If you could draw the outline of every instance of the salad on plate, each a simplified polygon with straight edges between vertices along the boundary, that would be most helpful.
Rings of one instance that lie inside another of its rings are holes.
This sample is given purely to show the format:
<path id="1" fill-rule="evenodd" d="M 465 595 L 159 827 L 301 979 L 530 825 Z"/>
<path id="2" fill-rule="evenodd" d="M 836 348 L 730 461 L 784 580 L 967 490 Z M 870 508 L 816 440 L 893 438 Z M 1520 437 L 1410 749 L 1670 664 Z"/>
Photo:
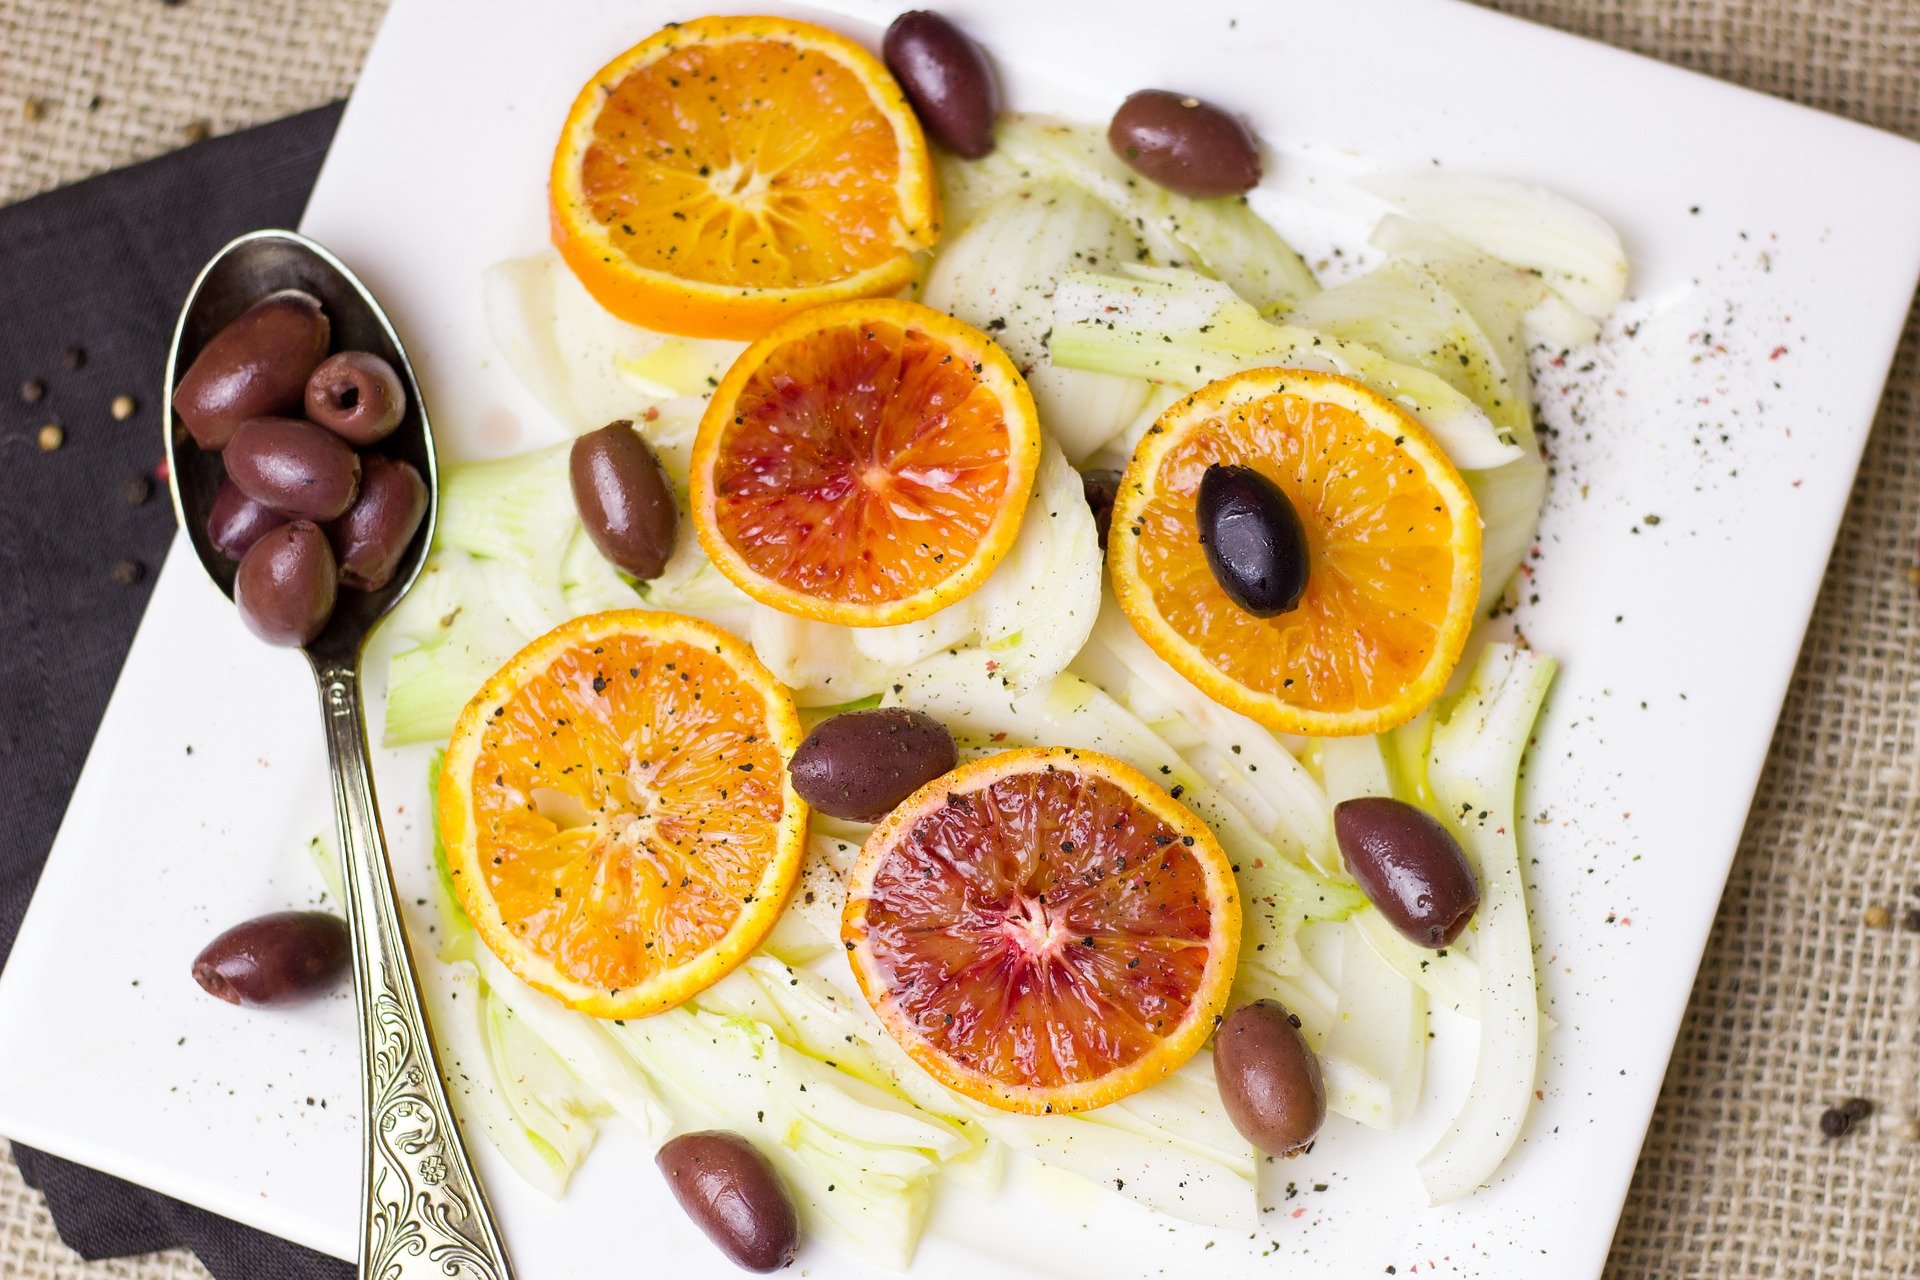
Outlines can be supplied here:
<path id="1" fill-rule="evenodd" d="M 1600 219 L 1544 190 L 1436 169 L 1360 180 L 1380 215 L 1344 279 L 1313 270 L 1248 198 L 1272 160 L 1239 118 L 1198 98 L 1149 88 L 1100 125 L 1001 112 L 987 55 L 940 15 L 913 11 L 889 28 L 880 53 L 816 24 L 782 17 L 704 17 L 654 32 L 592 76 L 564 119 L 548 177 L 552 246 L 487 271 L 484 307 L 499 353 L 551 418 L 558 445 L 446 470 L 430 563 L 385 630 L 384 740 L 429 754 L 441 891 L 416 928 L 433 1023 L 459 1110 L 532 1185 L 559 1197 L 606 1124 L 637 1127 L 689 1215 L 742 1267 L 784 1266 L 803 1232 L 879 1266 L 908 1267 L 937 1186 L 991 1197 L 1008 1160 L 1040 1161 L 1183 1221 L 1250 1227 L 1263 1160 L 1342 1139 L 1327 1114 L 1391 1133 L 1422 1100 L 1432 1011 L 1478 1023 L 1477 1065 L 1445 1133 L 1404 1152 L 1434 1204 L 1465 1198 L 1499 1172 L 1533 1104 L 1542 1036 L 1515 790 L 1554 666 L 1498 616 L 1532 545 L 1549 478 L 1532 410 L 1530 360 L 1591 342 L 1627 285 L 1621 241 Z"/>

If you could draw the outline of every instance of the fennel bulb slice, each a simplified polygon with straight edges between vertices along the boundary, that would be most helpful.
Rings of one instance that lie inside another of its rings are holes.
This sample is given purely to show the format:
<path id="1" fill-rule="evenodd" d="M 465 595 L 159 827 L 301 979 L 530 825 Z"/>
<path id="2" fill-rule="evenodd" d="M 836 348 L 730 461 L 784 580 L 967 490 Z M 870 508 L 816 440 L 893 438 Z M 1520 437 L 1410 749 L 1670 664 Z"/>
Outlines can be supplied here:
<path id="1" fill-rule="evenodd" d="M 1483 896 L 1470 949 L 1481 973 L 1479 1056 L 1468 1096 L 1446 1132 L 1418 1164 L 1430 1201 L 1439 1204 L 1463 1197 L 1492 1177 L 1515 1143 L 1532 1102 L 1542 1028 L 1528 911 L 1516 838 L 1518 774 L 1530 734 L 1555 669 L 1552 659 L 1505 644 L 1488 644 L 1477 659 L 1464 692 L 1441 717 L 1434 731 L 1429 764 L 1430 783 L 1480 875 Z"/>
<path id="2" fill-rule="evenodd" d="M 682 1009 L 612 1025 L 611 1035 L 641 1067 L 680 1128 L 720 1127 L 746 1135 L 775 1165 L 795 1199 L 804 1229 L 878 1265 L 903 1270 L 911 1260 L 929 1204 L 929 1179 L 942 1163 L 970 1150 L 966 1136 L 906 1102 L 786 1044 L 761 1020 Z"/>
<path id="3" fill-rule="evenodd" d="M 1053 321 L 1051 296 L 1057 279 L 1070 268 L 1111 271 L 1137 258 L 1141 245 L 1108 205 L 1074 186 L 1045 182 L 1008 192 L 941 247 L 924 284 L 921 300 L 990 334 L 1019 368 L 1035 401 L 1041 423 L 1075 466 L 1127 426 L 1145 402 L 1150 388 L 1144 380 L 1062 367 L 1053 362 L 1047 348 Z"/>
<path id="4" fill-rule="evenodd" d="M 1319 286 L 1299 254 L 1241 197 L 1198 199 L 1180 196 L 1137 175 L 1113 154 L 1101 127 L 1033 115 L 1003 114 L 996 129 L 996 150 L 980 162 L 948 161 L 942 165 L 943 197 L 955 225 L 969 224 L 996 200 L 1040 182 L 1057 182 L 1077 187 L 1109 206 L 1143 243 L 1148 260 L 1162 266 L 1192 268 L 1221 280 L 1258 308 L 1285 307 L 1314 292 Z"/>
<path id="5" fill-rule="evenodd" d="M 1370 347 L 1392 361 L 1422 369 L 1442 379 L 1481 408 L 1509 442 L 1530 440 L 1531 406 L 1511 375 L 1506 358 L 1470 313 L 1433 273 L 1415 263 L 1390 261 L 1372 271 L 1303 301 L 1287 317 L 1289 323 Z"/>
<path id="6" fill-rule="evenodd" d="M 1396 362 L 1365 345 L 1293 325 L 1271 323 L 1224 285 L 1187 271 L 1133 267 L 1119 277 L 1078 271 L 1064 276 L 1055 291 L 1055 321 L 1051 350 L 1059 365 L 1140 376 L 1185 387 L 1196 387 L 1247 368 L 1280 365 L 1349 375 L 1400 406 L 1430 431 L 1458 467 L 1495 467 L 1522 454 L 1510 431 L 1503 433 L 1474 401 L 1428 370 Z"/>
<path id="7" fill-rule="evenodd" d="M 1435 171 L 1372 174 L 1357 185 L 1411 217 L 1431 223 L 1502 261 L 1539 273 L 1551 287 L 1581 313 L 1596 321 L 1607 316 L 1625 295 L 1629 268 L 1619 233 L 1597 215 L 1568 199 L 1531 185 L 1478 175 Z"/>
<path id="8" fill-rule="evenodd" d="M 650 405 L 708 392 L 743 347 L 740 343 L 682 338 L 650 331 L 613 317 L 594 300 L 554 251 L 494 264 L 482 275 L 483 307 L 495 345 L 522 384 L 560 424 L 576 435 L 619 419 L 641 418 Z"/>
<path id="9" fill-rule="evenodd" d="M 1493 469 L 1462 472 L 1462 477 L 1474 499 L 1482 520 L 1482 575 L 1478 609 L 1482 614 L 1497 602 L 1527 558 L 1535 542 L 1546 497 L 1548 476 L 1546 464 L 1532 452 Z"/>

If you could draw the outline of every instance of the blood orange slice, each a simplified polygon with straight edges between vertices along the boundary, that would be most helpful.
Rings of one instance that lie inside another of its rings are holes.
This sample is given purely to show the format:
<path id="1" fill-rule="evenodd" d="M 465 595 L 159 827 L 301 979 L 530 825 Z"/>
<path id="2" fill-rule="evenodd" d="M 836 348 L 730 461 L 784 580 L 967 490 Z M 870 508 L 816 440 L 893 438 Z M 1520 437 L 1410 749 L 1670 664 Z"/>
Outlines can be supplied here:
<path id="1" fill-rule="evenodd" d="M 531 643 L 495 675 L 464 710 L 449 743 L 438 786 L 438 814 L 455 892 L 487 946 L 521 978 L 583 1012 L 613 1019 L 659 1012 L 702 990 L 736 966 L 772 928 L 797 878 L 806 835 L 807 808 L 790 787 L 785 764 L 802 736 L 791 699 L 743 642 L 707 622 L 668 613 L 632 609 L 577 618 Z"/>
<path id="2" fill-rule="evenodd" d="M 889 1032 L 915 1060 L 949 1088 L 1002 1109 L 1036 1114 L 1088 1110 L 1135 1092 L 1177 1068 L 1204 1044 L 1225 1008 L 1237 955 L 1242 918 L 1232 868 L 1209 828 L 1137 771 L 1110 756 L 1063 748 L 1014 750 L 970 763 L 929 784 L 896 809 L 868 838 L 850 874 L 843 934 L 857 981 Z"/>
<path id="3" fill-rule="evenodd" d="M 985 334 L 936 310 L 908 301 L 873 299 L 817 308 L 781 325 L 741 355 L 716 389 L 700 425 L 692 457 L 691 508 L 700 543 L 723 573 L 754 599 L 798 616 L 855 626 L 878 626 L 922 619 L 978 588 L 1011 546 L 1027 504 L 1039 458 L 1040 433 L 1031 395 L 1011 361 Z"/>

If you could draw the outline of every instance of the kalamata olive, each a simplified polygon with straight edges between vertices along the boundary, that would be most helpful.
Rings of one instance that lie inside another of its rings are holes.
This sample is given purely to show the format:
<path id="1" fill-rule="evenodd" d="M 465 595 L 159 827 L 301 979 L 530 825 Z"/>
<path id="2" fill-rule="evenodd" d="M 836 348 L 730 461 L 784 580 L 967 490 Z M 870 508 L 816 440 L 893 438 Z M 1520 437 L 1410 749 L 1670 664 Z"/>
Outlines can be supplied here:
<path id="1" fill-rule="evenodd" d="M 903 708 L 878 708 L 840 713 L 821 722 L 805 737 L 788 766 L 794 789 L 810 806 L 832 817 L 861 822 L 876 822 L 925 784 L 956 767 L 958 750 L 946 726 L 924 713 Z"/>
<path id="2" fill-rule="evenodd" d="M 1081 472 L 1084 496 L 1093 516 L 1099 544 L 1103 551 L 1107 545 L 1112 513 L 1122 475 L 1121 471 L 1110 469 L 1094 469 Z"/>
<path id="3" fill-rule="evenodd" d="M 248 496 L 228 478 L 223 478 L 209 511 L 207 533 L 211 546 L 229 559 L 237 561 L 267 532 L 286 523 L 288 518 Z"/>
<path id="4" fill-rule="evenodd" d="M 1194 97 L 1161 90 L 1143 90 L 1130 95 L 1115 113 L 1108 129 L 1109 146 L 1121 159 L 1148 179 L 1181 195 L 1204 198 L 1243 194 L 1259 183 L 1262 171 L 1256 139 L 1245 124 L 1225 111 Z"/>
<path id="5" fill-rule="evenodd" d="M 883 39 L 884 61 L 903 88 L 926 132 L 939 144 L 965 159 L 980 159 L 994 150 L 993 127 L 999 108 L 999 89 L 993 70 L 982 48 L 941 15 L 926 10 L 902 12 L 890 25 Z"/>
<path id="6" fill-rule="evenodd" d="M 684 1211 L 737 1266 L 755 1272 L 771 1272 L 788 1264 L 798 1249 L 799 1231 L 796 1210 L 770 1164 L 744 1137 L 726 1131 L 703 1131 L 676 1136 L 661 1147 L 655 1160 Z"/>
<path id="7" fill-rule="evenodd" d="M 388 584 L 428 508 L 427 487 L 415 468 L 407 462 L 375 454 L 365 455 L 358 495 L 346 512 L 327 526 L 328 536 L 339 566 L 340 581 L 347 587 L 374 591 Z"/>
<path id="8" fill-rule="evenodd" d="M 361 448 L 380 442 L 396 428 L 404 416 L 406 401 L 402 382 L 390 363 L 378 355 L 362 351 L 343 351 L 328 358 L 312 372 L 305 386 L 304 399 L 307 418 Z"/>
<path id="9" fill-rule="evenodd" d="M 1258 617 L 1272 617 L 1295 609 L 1307 586 L 1309 561 L 1305 532 L 1297 512 L 1280 488 L 1260 472 L 1248 466 L 1213 464 L 1202 475 L 1196 502 L 1198 534 L 1207 563 L 1220 587 L 1237 605 Z"/>
<path id="10" fill-rule="evenodd" d="M 357 494 L 361 470 L 361 459 L 342 438 L 299 418 L 263 417 L 248 420 L 236 430 L 222 456 L 230 479 L 248 496 L 290 517 L 321 521 L 332 520 L 347 510 Z"/>
<path id="11" fill-rule="evenodd" d="M 1454 942 L 1472 918 L 1480 899 L 1478 880 L 1459 843 L 1443 824 L 1420 808 L 1390 797 L 1370 796 L 1342 801 L 1334 809 L 1334 831 L 1345 865 L 1374 906 L 1402 935 L 1419 946 L 1438 949 Z"/>
<path id="12" fill-rule="evenodd" d="M 678 517 L 670 481 L 650 445 L 626 420 L 620 420 L 575 439 L 570 452 L 570 478 L 575 504 L 587 532 L 606 560 L 643 582 L 659 576 L 673 551 Z"/>
<path id="13" fill-rule="evenodd" d="M 172 406 L 201 449 L 222 450 L 240 425 L 251 418 L 290 412 L 300 408 L 309 376 L 327 355 L 331 327 L 319 300 L 301 290 L 288 289 L 267 296 L 215 334 L 194 359 L 174 391 Z"/>
<path id="14" fill-rule="evenodd" d="M 283 525 L 264 534 L 243 557 L 236 572 L 234 595 L 242 619 L 255 635 L 268 643 L 292 647 L 305 645 L 321 632 L 332 612 L 337 595 L 338 567 L 324 531 L 311 522 L 302 520 Z"/>
<path id="15" fill-rule="evenodd" d="M 314 911 L 289 911 L 260 916 L 235 926 L 220 934 L 199 953 L 192 965 L 193 978 L 206 992 L 235 1005 L 261 1007 L 282 1006 L 302 1002 L 321 994 L 345 972 L 350 958 L 350 937 L 346 924 L 336 916 Z"/>
<path id="16" fill-rule="evenodd" d="M 1288 1156 L 1306 1147 L 1315 1138 L 1327 1114 L 1321 1066 L 1299 1029 L 1298 1019 L 1276 1001 L 1264 999 L 1240 1006 L 1225 1018 L 1215 1032 L 1214 1063 L 1217 1085 L 1224 1108 L 1237 1131 L 1262 1153 Z"/>

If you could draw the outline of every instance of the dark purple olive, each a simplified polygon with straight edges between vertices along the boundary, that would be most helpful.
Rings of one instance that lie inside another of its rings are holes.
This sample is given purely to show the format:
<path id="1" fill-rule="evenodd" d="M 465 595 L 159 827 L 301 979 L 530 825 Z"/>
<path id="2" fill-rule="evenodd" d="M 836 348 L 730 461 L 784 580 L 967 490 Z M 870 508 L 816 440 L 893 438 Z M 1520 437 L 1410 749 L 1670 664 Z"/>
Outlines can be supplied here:
<path id="1" fill-rule="evenodd" d="M 1480 895 L 1477 877 L 1459 843 L 1440 821 L 1416 806 L 1389 797 L 1373 796 L 1344 800 L 1334 809 L 1334 831 L 1345 865 L 1374 906 L 1402 935 L 1419 946 L 1438 949 L 1454 943 L 1478 908 Z"/>
<path id="2" fill-rule="evenodd" d="M 361 449 L 380 442 L 398 426 L 405 414 L 406 400 L 402 382 L 390 363 L 376 354 L 362 351 L 343 351 L 328 358 L 313 371 L 304 388 L 305 416 Z"/>
<path id="3" fill-rule="evenodd" d="M 1110 469 L 1095 469 L 1081 472 L 1084 496 L 1093 516 L 1099 544 L 1103 551 L 1107 546 L 1113 508 L 1122 475 L 1121 471 Z"/>
<path id="4" fill-rule="evenodd" d="M 704 1131 L 679 1135 L 661 1146 L 655 1161 L 685 1213 L 738 1267 L 755 1272 L 766 1273 L 785 1267 L 795 1255 L 800 1238 L 796 1210 L 768 1160 L 743 1137 L 726 1131 Z"/>
<path id="5" fill-rule="evenodd" d="M 263 417 L 248 420 L 235 432 L 222 456 L 230 479 L 248 496 L 289 517 L 321 521 L 331 520 L 345 512 L 357 494 L 361 470 L 360 456 L 339 437 L 302 419 Z"/>
<path id="6" fill-rule="evenodd" d="M 1308 584 L 1309 558 L 1305 532 L 1298 514 L 1282 490 L 1262 473 L 1248 466 L 1213 464 L 1202 475 L 1196 502 L 1197 533 L 1209 568 L 1223 591 L 1241 608 L 1258 617 L 1274 617 L 1296 608 Z"/>
<path id="7" fill-rule="evenodd" d="M 253 1007 L 285 1006 L 312 999 L 334 984 L 346 970 L 350 957 L 350 935 L 344 921 L 321 911 L 271 913 L 236 925 L 219 935 L 200 952 L 191 966 L 194 979 L 205 991 L 232 1004 Z"/>
<path id="8" fill-rule="evenodd" d="M 248 496 L 228 478 L 223 478 L 209 512 L 207 534 L 211 546 L 230 560 L 239 561 L 264 534 L 286 523 L 288 518 Z"/>
<path id="9" fill-rule="evenodd" d="M 575 439 L 570 452 L 570 481 L 575 504 L 588 534 L 606 560 L 642 582 L 660 576 L 673 550 L 678 518 L 671 483 L 650 445 L 626 420 L 620 420 Z"/>
<path id="10" fill-rule="evenodd" d="M 264 534 L 241 560 L 235 576 L 234 597 L 242 620 L 257 637 L 271 644 L 292 647 L 306 645 L 323 630 L 336 602 L 338 567 L 325 533 L 314 523 L 302 520 L 283 525 Z"/>
<path id="11" fill-rule="evenodd" d="M 1197 98 L 1162 90 L 1142 90 L 1129 96 L 1113 116 L 1108 132 L 1109 145 L 1117 156 L 1148 179 L 1183 196 L 1206 198 L 1243 194 L 1259 183 L 1262 172 L 1257 142 L 1250 129 L 1236 117 Z"/>
<path id="12" fill-rule="evenodd" d="M 903 88 L 926 132 L 939 144 L 962 158 L 978 160 L 994 150 L 993 127 L 999 108 L 999 89 L 992 67 L 981 47 L 940 14 L 916 9 L 902 13 L 891 23 L 883 39 L 883 60 Z"/>
<path id="13" fill-rule="evenodd" d="M 407 462 L 375 454 L 365 454 L 358 495 L 345 513 L 327 526 L 328 537 L 337 560 L 341 582 L 347 587 L 371 591 L 387 585 L 428 509 L 428 489 L 416 469 Z"/>
<path id="14" fill-rule="evenodd" d="M 898 707 L 844 712 L 824 720 L 810 732 L 793 755 L 789 768 L 793 788 L 810 806 L 831 817 L 861 822 L 876 822 L 922 786 L 957 766 L 957 750 L 952 736 L 943 723 L 921 712 Z"/>
<path id="15" fill-rule="evenodd" d="M 172 407 L 201 449 L 224 449 L 235 431 L 248 419 L 299 410 L 309 377 L 326 356 L 330 338 L 330 324 L 318 299 L 300 290 L 288 289 L 269 295 L 215 334 L 196 357 L 174 390 Z"/>
<path id="16" fill-rule="evenodd" d="M 1319 1132 L 1326 1115 L 1325 1089 L 1319 1062 L 1300 1031 L 1298 1019 L 1276 1001 L 1264 999 L 1240 1006 L 1225 1018 L 1214 1034 L 1214 1063 L 1217 1085 L 1226 1113 L 1238 1132 L 1262 1153 L 1275 1156 L 1291 1155 L 1305 1148 Z"/>

